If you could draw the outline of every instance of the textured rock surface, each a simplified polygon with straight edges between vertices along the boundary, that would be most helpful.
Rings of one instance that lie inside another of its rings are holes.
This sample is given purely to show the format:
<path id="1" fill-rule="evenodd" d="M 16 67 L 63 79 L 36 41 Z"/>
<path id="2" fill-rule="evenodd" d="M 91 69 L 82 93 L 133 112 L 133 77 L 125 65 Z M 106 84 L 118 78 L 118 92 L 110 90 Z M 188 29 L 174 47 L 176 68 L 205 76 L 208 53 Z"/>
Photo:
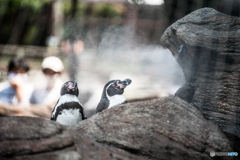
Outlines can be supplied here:
<path id="1" fill-rule="evenodd" d="M 20 159 L 25 160 L 49 160 L 47 159 L 56 160 L 64 160 L 97 159 L 102 160 L 121 159 L 125 160 L 136 159 L 146 159 L 141 157 L 133 155 L 125 151 L 106 146 L 101 146 L 95 142 L 90 140 L 87 136 L 72 130 L 70 130 L 63 126 L 55 122 L 38 118 L 22 117 L 0 117 L 0 159 L 12 159 L 16 160 Z"/>
<path id="2" fill-rule="evenodd" d="M 162 42 L 170 49 L 182 68 L 186 79 L 186 83 L 175 95 L 185 100 L 200 109 L 204 117 L 220 126 L 223 131 L 231 141 L 231 144 L 234 150 L 240 151 L 240 71 L 240 18 L 226 15 L 209 8 L 203 8 L 192 13 L 179 20 L 167 29 L 161 39 Z"/>
<path id="3" fill-rule="evenodd" d="M 78 132 L 82 132 L 86 134 L 92 139 L 94 139 L 98 142 L 126 150 L 135 154 L 148 156 L 149 158 L 156 159 L 212 159 L 209 155 L 210 151 L 232 151 L 228 140 L 217 125 L 211 123 L 204 119 L 200 111 L 179 98 L 175 97 L 167 97 L 163 98 L 147 101 L 124 104 L 104 111 L 79 124 L 71 127 Z M 224 159 L 226 157 L 220 157 Z"/>

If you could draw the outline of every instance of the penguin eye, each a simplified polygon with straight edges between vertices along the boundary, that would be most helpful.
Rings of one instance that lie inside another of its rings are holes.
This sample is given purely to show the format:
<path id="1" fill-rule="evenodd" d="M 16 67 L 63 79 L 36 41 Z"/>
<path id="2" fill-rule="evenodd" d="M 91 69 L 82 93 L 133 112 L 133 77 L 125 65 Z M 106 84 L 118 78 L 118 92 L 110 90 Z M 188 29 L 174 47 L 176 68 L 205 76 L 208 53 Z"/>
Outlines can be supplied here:
<path id="1" fill-rule="evenodd" d="M 119 85 L 119 81 L 117 81 L 114 83 L 114 87 L 117 89 L 120 89 Z"/>
<path id="2" fill-rule="evenodd" d="M 117 81 L 113 83 L 112 86 L 116 87 L 117 85 Z"/>

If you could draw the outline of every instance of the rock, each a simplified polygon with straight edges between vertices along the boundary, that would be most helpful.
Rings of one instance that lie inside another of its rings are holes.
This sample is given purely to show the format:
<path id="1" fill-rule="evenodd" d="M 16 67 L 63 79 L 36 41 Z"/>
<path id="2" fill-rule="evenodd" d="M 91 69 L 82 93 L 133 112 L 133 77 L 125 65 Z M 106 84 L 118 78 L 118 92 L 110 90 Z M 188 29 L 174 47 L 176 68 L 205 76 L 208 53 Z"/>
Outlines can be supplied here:
<path id="1" fill-rule="evenodd" d="M 210 155 L 210 151 L 232 151 L 228 140 L 218 126 L 204 119 L 200 111 L 191 105 L 177 97 L 164 97 L 166 98 L 155 99 L 153 100 L 129 103 L 111 108 L 91 117 L 92 118 L 70 128 L 78 132 L 87 134 L 90 138 L 95 140 L 100 143 L 111 146 L 117 147 L 138 155 L 143 155 L 153 159 L 211 159 Z M 224 159 L 227 157 L 222 157 L 220 158 Z"/>
<path id="2" fill-rule="evenodd" d="M 51 121 L 38 118 L 24 117 L 0 117 L 0 159 L 11 159 L 18 160 L 22 159 L 27 160 L 40 160 L 44 159 L 59 160 L 67 160 L 94 159 L 105 160 L 120 159 L 125 160 L 140 159 L 144 160 L 145 158 L 133 155 L 125 151 L 106 146 L 101 146 L 95 142 L 91 140 L 85 135 L 69 129 L 63 126 L 56 122 Z"/>
<path id="3" fill-rule="evenodd" d="M 54 109 L 49 106 L 41 105 L 35 105 L 31 104 L 30 106 L 15 105 L 2 102 L 0 102 L 0 116 L 25 116 L 36 117 L 40 117 L 50 119 L 52 110 Z"/>
<path id="4" fill-rule="evenodd" d="M 240 151 L 240 87 L 240 74 L 239 70 L 240 66 L 240 18 L 226 15 L 209 8 L 203 8 L 191 13 L 170 26 L 165 32 L 161 39 L 162 43 L 169 48 L 182 68 L 185 76 L 186 81 L 185 85 L 180 88 L 175 95 L 185 100 L 195 106 L 201 111 L 205 118 L 213 122 L 219 126 L 231 141 L 231 144 L 235 151 Z"/>

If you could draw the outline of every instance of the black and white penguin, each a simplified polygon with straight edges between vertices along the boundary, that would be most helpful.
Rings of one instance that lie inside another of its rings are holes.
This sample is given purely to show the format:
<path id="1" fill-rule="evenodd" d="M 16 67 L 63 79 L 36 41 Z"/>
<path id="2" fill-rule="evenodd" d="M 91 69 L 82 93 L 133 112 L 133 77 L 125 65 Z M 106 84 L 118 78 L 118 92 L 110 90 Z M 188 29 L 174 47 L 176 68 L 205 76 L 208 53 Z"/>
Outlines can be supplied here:
<path id="1" fill-rule="evenodd" d="M 84 110 L 78 98 L 79 92 L 77 85 L 77 83 L 72 81 L 67 81 L 69 82 L 64 83 L 61 88 L 60 97 L 52 112 L 51 120 L 59 122 L 61 124 L 69 126 L 73 125 L 81 121 L 82 120 L 86 119 L 84 112 Z"/>
<path id="2" fill-rule="evenodd" d="M 124 91 L 124 90 L 132 81 L 130 79 L 126 79 L 122 81 L 120 80 L 112 80 L 110 81 L 105 85 L 103 90 L 101 99 L 97 106 L 95 114 L 96 113 L 98 113 L 106 109 L 108 109 L 116 105 L 126 103 L 126 98 L 122 95 Z"/>

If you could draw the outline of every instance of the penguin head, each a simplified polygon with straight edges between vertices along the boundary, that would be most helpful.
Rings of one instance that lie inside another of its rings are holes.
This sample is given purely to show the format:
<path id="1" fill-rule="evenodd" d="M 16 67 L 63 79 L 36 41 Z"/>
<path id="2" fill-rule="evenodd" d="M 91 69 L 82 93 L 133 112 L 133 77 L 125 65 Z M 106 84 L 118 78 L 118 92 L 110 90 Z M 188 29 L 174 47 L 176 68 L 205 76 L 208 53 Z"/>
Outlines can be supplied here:
<path id="1" fill-rule="evenodd" d="M 78 96 L 79 94 L 78 85 L 77 87 L 77 82 L 71 81 L 69 81 L 67 82 L 62 85 L 60 94 L 62 95 L 69 94 Z"/>
<path id="2" fill-rule="evenodd" d="M 107 83 L 104 88 L 105 93 L 109 96 L 120 95 L 122 95 L 124 91 L 124 90 L 127 86 L 131 84 L 132 80 L 130 79 L 126 79 L 122 81 L 120 80 L 112 80 Z"/>

